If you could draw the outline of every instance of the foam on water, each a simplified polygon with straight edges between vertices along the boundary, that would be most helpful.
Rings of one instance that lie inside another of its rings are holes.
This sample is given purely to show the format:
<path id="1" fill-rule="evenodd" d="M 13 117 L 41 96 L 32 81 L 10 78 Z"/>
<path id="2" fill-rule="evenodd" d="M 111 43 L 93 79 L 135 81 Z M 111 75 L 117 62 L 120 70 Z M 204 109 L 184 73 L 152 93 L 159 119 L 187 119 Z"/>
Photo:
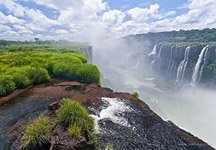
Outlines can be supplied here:
<path id="1" fill-rule="evenodd" d="M 123 126 L 127 126 L 130 127 L 129 123 L 128 122 L 123 116 L 122 114 L 127 111 L 133 111 L 131 107 L 127 106 L 123 101 L 121 101 L 117 98 L 108 98 L 104 97 L 103 96 L 102 101 L 108 105 L 108 107 L 104 107 L 99 113 L 98 115 L 91 115 L 95 120 L 96 125 L 95 126 L 97 132 L 101 132 L 100 125 L 99 126 L 99 121 L 102 120 L 107 119 L 113 122 L 114 123 L 119 124 Z"/>

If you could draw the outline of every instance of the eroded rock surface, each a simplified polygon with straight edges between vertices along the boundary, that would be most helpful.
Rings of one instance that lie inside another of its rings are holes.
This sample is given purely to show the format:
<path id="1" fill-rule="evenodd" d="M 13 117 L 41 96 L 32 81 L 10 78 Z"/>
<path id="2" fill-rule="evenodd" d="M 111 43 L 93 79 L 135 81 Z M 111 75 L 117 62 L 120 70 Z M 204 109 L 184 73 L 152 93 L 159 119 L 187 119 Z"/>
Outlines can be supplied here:
<path id="1" fill-rule="evenodd" d="M 2 138 L 0 138 L 1 143 L 0 145 L 0 149 L 18 149 L 20 144 L 20 140 L 23 133 L 23 129 L 26 125 L 26 124 L 37 116 L 43 114 L 48 115 L 54 127 L 50 140 L 50 146 L 52 150 L 63 149 L 95 149 L 94 144 L 90 141 L 89 141 L 84 137 L 78 140 L 75 140 L 67 135 L 63 126 L 58 123 L 56 116 L 56 112 L 60 105 L 56 101 L 61 98 L 65 97 L 76 100 L 89 109 L 89 111 L 96 120 L 98 133 L 98 141 L 100 149 L 105 149 L 106 146 L 110 144 L 116 149 L 123 150 L 165 150 L 169 149 L 192 150 L 194 149 L 199 150 L 212 150 L 214 149 L 201 140 L 195 137 L 189 133 L 178 128 L 173 123 L 164 121 L 150 109 L 147 105 L 137 98 L 127 93 L 118 93 L 114 92 L 110 89 L 100 87 L 94 84 L 85 85 L 75 82 L 52 81 L 54 82 L 51 84 L 43 84 L 30 89 L 24 93 L 18 101 L 15 99 L 10 101 L 13 105 L 4 106 L 4 114 L 1 106 L 0 119 L 4 118 L 6 122 L 11 122 L 3 127 L 6 124 L 0 123 L 1 129 L 4 129 L 0 133 Z M 44 107 L 35 107 L 36 111 L 39 109 L 37 113 L 33 115 L 18 113 L 18 110 L 12 112 L 17 112 L 16 116 L 23 115 L 15 119 L 2 116 L 12 111 L 11 109 L 16 109 L 20 108 L 20 103 L 24 105 L 31 107 L 45 101 Z M 28 98 L 30 97 L 34 97 L 34 101 Z"/>

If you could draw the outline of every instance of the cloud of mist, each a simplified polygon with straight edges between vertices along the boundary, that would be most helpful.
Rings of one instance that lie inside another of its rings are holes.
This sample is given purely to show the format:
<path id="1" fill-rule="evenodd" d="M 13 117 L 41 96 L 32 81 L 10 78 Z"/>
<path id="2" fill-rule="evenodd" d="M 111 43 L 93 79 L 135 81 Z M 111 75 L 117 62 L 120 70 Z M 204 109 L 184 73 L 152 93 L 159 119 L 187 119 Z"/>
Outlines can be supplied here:
<path id="1" fill-rule="evenodd" d="M 148 56 L 149 47 L 153 47 L 149 41 L 145 40 L 141 42 L 133 41 L 127 41 L 124 39 L 106 34 L 106 29 L 105 31 L 102 25 L 101 28 L 97 27 L 94 28 L 90 31 L 86 32 L 89 36 L 90 43 L 93 47 L 93 61 L 99 68 L 102 74 L 103 82 L 103 86 L 109 87 L 117 91 L 123 91 L 131 93 L 135 91 L 139 92 L 141 97 L 150 107 L 154 111 L 165 120 L 170 120 L 180 127 L 188 131 L 197 136 L 211 145 L 216 147 L 215 139 L 216 127 L 216 103 L 215 99 L 216 95 L 215 91 L 199 88 L 183 87 L 177 91 L 175 90 L 164 91 L 163 86 L 157 87 L 154 82 L 152 75 L 149 70 Z"/>

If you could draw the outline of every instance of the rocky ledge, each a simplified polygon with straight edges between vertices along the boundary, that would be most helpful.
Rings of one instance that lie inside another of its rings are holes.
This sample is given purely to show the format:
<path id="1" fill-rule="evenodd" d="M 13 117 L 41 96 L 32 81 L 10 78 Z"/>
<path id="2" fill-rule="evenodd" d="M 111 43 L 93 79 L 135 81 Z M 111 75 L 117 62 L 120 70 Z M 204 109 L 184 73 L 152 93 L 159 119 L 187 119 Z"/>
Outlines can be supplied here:
<path id="1" fill-rule="evenodd" d="M 167 122 L 163 120 L 148 107 L 144 102 L 128 93 L 120 93 L 114 92 L 110 89 L 101 87 L 94 84 L 85 85 L 75 82 L 54 81 L 53 83 L 48 85 L 44 84 L 29 89 L 22 97 L 39 97 L 35 99 L 39 102 L 44 99 L 49 100 L 46 107 L 39 107 L 40 109 L 38 116 L 42 114 L 48 116 L 55 128 L 52 130 L 52 134 L 50 140 L 50 145 L 49 145 L 43 149 L 95 149 L 94 144 L 85 137 L 78 140 L 72 139 L 65 134 L 65 130 L 56 122 L 56 112 L 59 107 L 57 100 L 64 97 L 76 100 L 87 108 L 96 122 L 96 128 L 98 135 L 98 144 L 100 149 L 105 149 L 109 144 L 115 149 L 126 150 L 151 150 L 165 150 L 169 149 L 190 150 L 214 150 L 209 145 L 196 137 L 174 125 L 172 122 Z M 4 139 L 0 147 L 0 149 L 19 149 L 21 137 L 23 133 L 23 129 L 30 120 L 34 119 L 37 115 L 32 116 L 27 114 L 5 127 L 0 127 L 4 130 L 0 134 Z M 0 122 L 0 126 L 3 126 L 4 124 Z"/>

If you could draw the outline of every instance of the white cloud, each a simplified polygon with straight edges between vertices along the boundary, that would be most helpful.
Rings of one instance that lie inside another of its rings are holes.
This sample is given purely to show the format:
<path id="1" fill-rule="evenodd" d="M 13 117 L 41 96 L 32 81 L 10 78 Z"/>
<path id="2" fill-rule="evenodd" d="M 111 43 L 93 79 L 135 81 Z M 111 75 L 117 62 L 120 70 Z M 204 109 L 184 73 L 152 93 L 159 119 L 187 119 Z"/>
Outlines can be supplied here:
<path id="1" fill-rule="evenodd" d="M 25 8 L 18 4 L 12 1 L 6 0 L 1 0 L 0 3 L 1 4 L 2 4 L 9 9 L 9 10 L 14 16 L 19 17 L 23 17 L 25 12 Z"/>
<path id="2" fill-rule="evenodd" d="M 103 22 L 109 25 L 121 25 L 119 24 L 123 23 L 124 19 L 126 16 L 124 13 L 118 10 L 114 9 L 115 10 L 109 10 L 107 13 L 106 11 L 102 17 L 102 22 Z"/>
<path id="3" fill-rule="evenodd" d="M 61 29 L 57 29 L 59 30 L 55 30 L 54 33 L 59 34 L 68 34 L 69 32 L 65 30 Z"/>
<path id="4" fill-rule="evenodd" d="M 189 0 L 188 2 L 174 10 L 165 11 L 159 4 L 155 3 L 148 6 L 144 5 L 135 7 L 128 10 L 124 9 L 124 11 L 116 9 L 111 9 L 108 5 L 108 3 L 103 0 L 36 0 L 32 1 L 44 6 L 55 8 L 59 14 L 58 18 L 54 19 L 48 18 L 41 10 L 34 8 L 34 9 L 26 7 L 16 1 L 10 0 L 0 0 L 0 3 L 9 9 L 9 15 L 6 15 L 0 11 L 0 29 L 2 37 L 6 37 L 6 31 L 15 37 L 22 36 L 22 38 L 29 38 L 34 36 L 38 36 L 46 38 L 62 38 L 70 40 L 88 39 L 88 37 L 96 36 L 100 37 L 100 34 L 104 36 L 124 36 L 130 34 L 144 33 L 149 32 L 185 29 L 199 28 L 198 29 L 210 27 L 216 27 L 216 0 Z M 184 13 L 177 15 L 176 11 L 180 9 L 184 9 Z M 60 27 L 56 30 L 54 26 Z M 45 36 L 44 33 L 48 33 Z"/>
<path id="5" fill-rule="evenodd" d="M 150 7 L 142 8 L 136 7 L 129 10 L 128 13 L 131 16 L 132 20 L 136 21 L 137 22 L 144 22 L 148 20 L 150 18 L 155 18 L 155 17 L 157 18 L 159 14 L 159 7 L 161 7 L 157 4 L 153 4 L 153 5 L 148 6 Z"/>
<path id="6" fill-rule="evenodd" d="M 6 15 L 8 16 L 4 15 L 0 10 L 0 23 L 3 24 L 21 24 L 25 22 L 24 20 L 17 18 L 11 15 Z"/>
<path id="7" fill-rule="evenodd" d="M 48 27 L 52 25 L 56 25 L 59 23 L 55 20 L 53 20 L 46 17 L 40 10 L 30 9 L 26 9 L 26 12 L 27 16 L 31 18 L 34 23 L 45 27 Z"/>

